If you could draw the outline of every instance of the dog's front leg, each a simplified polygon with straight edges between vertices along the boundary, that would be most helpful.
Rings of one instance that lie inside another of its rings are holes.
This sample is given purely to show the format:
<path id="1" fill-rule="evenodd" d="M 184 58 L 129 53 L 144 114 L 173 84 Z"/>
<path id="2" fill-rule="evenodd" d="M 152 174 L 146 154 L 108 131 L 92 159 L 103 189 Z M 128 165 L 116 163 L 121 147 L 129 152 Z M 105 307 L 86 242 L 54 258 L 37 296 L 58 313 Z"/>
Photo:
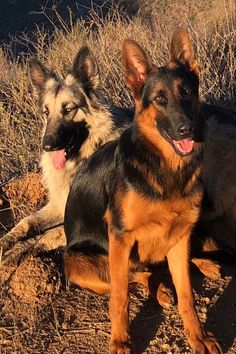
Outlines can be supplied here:
<path id="1" fill-rule="evenodd" d="M 187 335 L 190 346 L 199 354 L 216 354 L 220 353 L 220 347 L 213 336 L 214 335 L 206 335 L 202 329 L 195 309 L 189 273 L 189 236 L 187 235 L 182 238 L 175 246 L 171 248 L 167 255 L 169 267 L 176 290 L 178 301 L 178 308 L 183 320 L 185 331 Z"/>
<path id="2" fill-rule="evenodd" d="M 66 246 L 66 237 L 64 231 L 64 226 L 60 226 L 48 231 L 42 235 L 41 234 L 29 239 L 22 241 L 17 242 L 13 247 L 13 248 L 4 253 L 4 256 L 0 264 L 5 266 L 10 265 L 18 265 L 22 258 L 29 255 L 33 255 L 35 256 L 39 253 L 44 251 L 48 251 Z"/>
<path id="3" fill-rule="evenodd" d="M 28 238 L 33 231 L 38 234 L 44 230 L 49 228 L 59 223 L 63 222 L 63 215 L 58 211 L 57 206 L 48 203 L 47 205 L 38 211 L 24 218 L 11 230 L 7 234 L 0 238 L 0 247 L 3 251 L 3 254 L 18 242 L 27 238 Z"/>
<path id="4" fill-rule="evenodd" d="M 128 287 L 129 258 L 130 254 L 131 246 L 125 242 L 126 240 L 125 234 L 117 236 L 110 232 L 109 233 L 109 255 L 110 277 L 111 284 L 110 299 L 111 336 L 110 347 L 110 353 L 115 354 L 128 354 L 132 353 L 132 349 L 130 339 L 129 330 L 128 307 L 129 300 Z"/>

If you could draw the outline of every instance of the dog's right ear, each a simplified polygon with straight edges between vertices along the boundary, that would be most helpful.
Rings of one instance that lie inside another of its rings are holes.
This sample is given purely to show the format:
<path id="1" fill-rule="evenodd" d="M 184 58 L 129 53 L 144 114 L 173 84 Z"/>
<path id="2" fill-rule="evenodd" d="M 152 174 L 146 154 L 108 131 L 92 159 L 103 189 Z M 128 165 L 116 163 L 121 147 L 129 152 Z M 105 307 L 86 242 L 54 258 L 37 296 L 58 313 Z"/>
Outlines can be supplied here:
<path id="1" fill-rule="evenodd" d="M 149 60 L 147 55 L 141 47 L 135 41 L 130 39 L 126 39 L 123 43 L 122 50 L 122 64 L 124 69 L 125 75 L 125 81 L 127 85 L 133 92 L 136 99 L 140 98 L 141 90 L 149 72 L 151 71 L 152 67 Z"/>
<path id="2" fill-rule="evenodd" d="M 53 78 L 54 77 L 53 73 L 46 68 L 39 60 L 35 58 L 31 58 L 29 62 L 29 74 L 32 86 L 33 86 L 34 92 L 37 96 L 39 96 L 44 92 L 46 83 L 49 78 Z"/>
<path id="3" fill-rule="evenodd" d="M 85 46 L 80 49 L 75 58 L 73 65 L 73 72 L 72 70 L 73 75 L 83 86 L 86 92 L 92 89 L 94 90 L 98 88 L 101 84 L 100 80 L 100 76 L 97 62 L 89 48 Z"/>

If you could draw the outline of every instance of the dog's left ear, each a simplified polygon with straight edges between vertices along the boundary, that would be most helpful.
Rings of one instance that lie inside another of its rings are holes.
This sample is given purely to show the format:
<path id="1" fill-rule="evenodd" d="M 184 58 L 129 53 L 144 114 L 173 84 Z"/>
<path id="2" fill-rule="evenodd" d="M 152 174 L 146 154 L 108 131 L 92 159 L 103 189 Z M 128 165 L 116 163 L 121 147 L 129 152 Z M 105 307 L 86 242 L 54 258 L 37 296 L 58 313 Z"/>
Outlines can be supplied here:
<path id="1" fill-rule="evenodd" d="M 148 57 L 144 50 L 141 48 L 137 42 L 131 39 L 127 39 L 123 42 L 122 49 L 122 65 L 124 70 L 125 76 L 125 81 L 127 85 L 133 92 L 136 99 L 140 99 L 141 92 L 145 81 L 148 75 L 152 68 Z"/>
<path id="2" fill-rule="evenodd" d="M 170 62 L 176 62 L 187 67 L 187 69 L 193 72 L 197 75 L 199 74 L 199 66 L 195 58 L 194 51 L 189 35 L 187 31 L 181 28 L 178 28 L 174 33 L 172 37 L 170 48 Z"/>
<path id="3" fill-rule="evenodd" d="M 73 65 L 73 74 L 75 78 L 81 82 L 83 86 L 86 91 L 89 90 L 98 88 L 101 84 L 99 71 L 97 62 L 96 61 L 93 55 L 90 50 L 87 46 L 85 46 L 80 49 L 75 58 Z"/>

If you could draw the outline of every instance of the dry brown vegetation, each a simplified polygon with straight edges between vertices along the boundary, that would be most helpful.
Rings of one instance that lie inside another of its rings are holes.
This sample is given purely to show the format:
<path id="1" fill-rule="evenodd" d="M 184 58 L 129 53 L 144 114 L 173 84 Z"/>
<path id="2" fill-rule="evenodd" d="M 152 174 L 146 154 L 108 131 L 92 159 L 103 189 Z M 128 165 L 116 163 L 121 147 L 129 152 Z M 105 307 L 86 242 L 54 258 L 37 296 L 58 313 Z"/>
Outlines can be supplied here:
<path id="1" fill-rule="evenodd" d="M 123 81 L 120 62 L 120 50 L 123 39 L 130 37 L 136 40 L 148 51 L 153 62 L 161 65 L 167 61 L 169 40 L 174 28 L 182 26 L 188 29 L 193 40 L 201 69 L 201 96 L 208 101 L 235 108 L 236 86 L 235 68 L 236 34 L 236 15 L 234 0 L 190 1 L 186 0 L 166 1 L 131 0 L 121 1 L 124 11 L 114 8 L 106 18 L 101 19 L 95 12 L 91 12 L 91 20 L 85 23 L 81 21 L 68 25 L 64 24 L 64 30 L 56 30 L 51 37 L 41 29 L 36 32 L 33 40 L 22 36 L 19 40 L 35 50 L 34 55 L 62 76 L 70 65 L 77 50 L 84 44 L 88 44 L 98 61 L 106 97 L 118 106 L 132 106 L 132 98 Z M 0 353 L 107 353 L 109 337 L 109 322 L 107 310 L 107 298 L 99 297 L 79 289 L 66 292 L 61 283 L 61 271 L 48 255 L 37 259 L 27 258 L 18 269 L 3 285 L 0 290 Z M 42 122 L 42 117 L 37 115 L 37 108 L 28 83 L 27 68 L 29 57 L 33 53 L 28 53 L 16 58 L 3 46 L 0 52 L 0 187 L 16 177 L 24 175 L 30 171 L 38 171 Z M 131 316 L 135 319 L 132 328 L 138 353 L 190 353 L 190 349 L 183 338 L 182 325 L 175 308 L 164 312 L 153 303 L 143 301 L 143 297 L 139 292 L 132 295 L 133 304 L 131 310 Z M 194 284 L 199 294 L 195 294 L 202 322 L 206 322 L 206 327 L 214 331 L 221 341 L 225 353 L 232 354 L 236 352 L 236 345 L 234 341 L 235 323 L 235 313 L 226 305 L 229 301 L 226 295 L 231 296 L 231 304 L 235 312 L 235 289 L 231 287 L 233 278 L 229 275 L 215 282 L 206 280 L 202 283 L 197 279 Z M 39 199 L 27 201 L 27 194 L 14 182 L 4 187 L 13 208 L 15 221 L 38 205 Z M 127 16 L 127 7 L 137 13 L 134 17 Z M 35 190 L 39 191 L 40 182 L 36 182 Z M 228 267 L 226 271 L 231 275 L 233 267 Z M 224 327 L 224 321 L 232 324 L 228 327 Z"/>
<path id="2" fill-rule="evenodd" d="M 18 39 L 27 46 L 34 47 L 36 56 L 44 63 L 62 75 L 70 65 L 77 50 L 85 43 L 91 48 L 99 63 L 105 94 L 115 105 L 132 105 L 132 99 L 124 84 L 121 72 L 120 59 L 120 50 L 123 39 L 129 37 L 136 39 L 142 46 L 148 50 L 153 61 L 160 65 L 166 62 L 168 55 L 168 41 L 174 28 L 181 25 L 189 30 L 196 48 L 197 56 L 202 68 L 201 91 L 202 97 L 210 101 L 233 106 L 235 99 L 235 9 L 233 0 L 195 1 L 155 1 L 151 2 L 143 0 L 135 1 L 130 0 L 130 7 L 139 5 L 140 9 L 137 15 L 130 19 L 127 14 L 113 10 L 107 18 L 102 20 L 93 12 L 90 23 L 77 22 L 74 26 L 65 24 L 64 30 L 55 30 L 53 38 L 39 28 L 35 36 L 35 41 L 30 40 L 26 37 Z M 37 115 L 35 102 L 30 93 L 27 77 L 27 65 L 30 53 L 19 59 L 12 59 L 10 53 L 3 48 L 0 52 L 0 112 L 1 116 L 0 125 L 0 151 L 1 181 L 3 182 L 15 176 L 37 168 L 40 148 L 40 131 L 43 119 Z"/>

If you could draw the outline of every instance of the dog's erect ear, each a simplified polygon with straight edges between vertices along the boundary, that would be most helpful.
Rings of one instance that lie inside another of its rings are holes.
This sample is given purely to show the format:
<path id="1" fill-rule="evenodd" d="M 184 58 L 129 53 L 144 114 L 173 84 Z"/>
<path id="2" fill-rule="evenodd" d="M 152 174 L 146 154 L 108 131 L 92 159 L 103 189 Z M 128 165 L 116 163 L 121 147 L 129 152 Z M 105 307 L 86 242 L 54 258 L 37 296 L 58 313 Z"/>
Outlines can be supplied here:
<path id="1" fill-rule="evenodd" d="M 122 50 L 122 64 L 124 69 L 125 75 L 125 81 L 127 85 L 133 92 L 136 99 L 140 97 L 142 87 L 152 67 L 146 54 L 142 48 L 135 41 L 130 39 L 126 39 L 123 43 Z"/>
<path id="2" fill-rule="evenodd" d="M 194 51 L 189 35 L 187 31 L 181 28 L 178 28 L 174 33 L 172 37 L 170 48 L 170 62 L 176 62 L 186 66 L 188 69 L 198 75 L 199 73 L 199 66 L 195 58 Z"/>
<path id="3" fill-rule="evenodd" d="M 55 77 L 54 73 L 47 69 L 39 60 L 35 58 L 31 58 L 29 62 L 29 74 L 30 78 L 34 91 L 34 93 L 38 96 L 40 96 L 44 91 L 46 82 L 49 78 L 53 78 Z"/>
<path id="4" fill-rule="evenodd" d="M 101 84 L 100 80 L 100 76 L 99 72 L 98 65 L 93 55 L 90 50 L 87 46 L 85 46 L 80 49 L 75 58 L 73 65 L 73 76 L 82 83 L 83 86 L 85 90 L 94 89 L 98 88 Z"/>

